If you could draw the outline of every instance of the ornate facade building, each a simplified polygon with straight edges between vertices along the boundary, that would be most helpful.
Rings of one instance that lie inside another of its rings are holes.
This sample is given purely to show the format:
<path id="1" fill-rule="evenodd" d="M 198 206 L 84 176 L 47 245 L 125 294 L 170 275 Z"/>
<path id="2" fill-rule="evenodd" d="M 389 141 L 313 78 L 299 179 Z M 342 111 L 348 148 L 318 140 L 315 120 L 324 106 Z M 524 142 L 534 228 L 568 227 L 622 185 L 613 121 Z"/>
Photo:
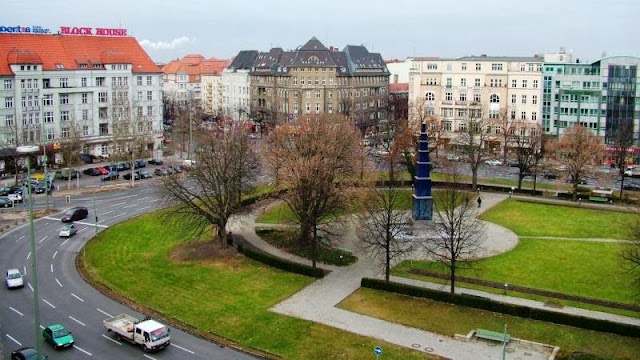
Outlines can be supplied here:
<path id="1" fill-rule="evenodd" d="M 285 51 L 280 48 L 272 48 L 269 52 L 258 52 L 249 72 L 250 80 L 250 113 L 254 120 L 271 124 L 278 124 L 304 115 L 341 113 L 353 120 L 355 124 L 363 129 L 386 121 L 388 117 L 388 93 L 389 73 L 380 53 L 371 53 L 363 46 L 348 45 L 341 51 L 333 47 L 326 48 L 315 36 L 302 46 L 292 51 Z"/>

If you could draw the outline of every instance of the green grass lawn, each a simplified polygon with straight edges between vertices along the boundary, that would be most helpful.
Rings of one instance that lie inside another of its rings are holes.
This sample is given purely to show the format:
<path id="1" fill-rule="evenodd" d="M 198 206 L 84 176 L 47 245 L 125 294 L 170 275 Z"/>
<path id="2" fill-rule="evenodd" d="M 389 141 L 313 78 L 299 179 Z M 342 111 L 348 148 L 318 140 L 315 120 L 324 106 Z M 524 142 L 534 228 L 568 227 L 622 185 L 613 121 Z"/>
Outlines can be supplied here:
<path id="1" fill-rule="evenodd" d="M 218 261 L 214 260 L 203 262 L 173 262 L 168 259 L 173 248 L 186 240 L 180 237 L 183 232 L 178 226 L 167 227 L 158 213 L 151 213 L 108 228 L 87 244 L 80 260 L 90 276 L 113 291 L 166 316 L 183 322 L 203 336 L 214 334 L 228 338 L 242 346 L 256 349 L 289 359 L 308 359 L 312 358 L 343 359 L 367 358 L 372 356 L 372 348 L 379 344 L 389 350 L 384 355 L 391 359 L 425 359 L 424 354 L 369 338 L 356 335 L 318 324 L 272 313 L 268 309 L 311 283 L 313 279 L 271 268 L 238 255 Z"/>
<path id="2" fill-rule="evenodd" d="M 618 255 L 620 244 L 577 241 L 563 241 L 536 239 L 523 239 L 513 251 L 474 262 L 472 270 L 459 270 L 457 275 L 485 279 L 502 283 L 514 284 L 564 293 L 625 303 L 634 304 L 638 302 L 637 292 L 631 286 L 629 274 L 620 267 L 620 259 Z M 406 261 L 393 268 L 393 274 L 400 276 L 408 276 L 409 269 L 425 269 L 446 272 L 438 264 L 420 261 Z M 457 284 L 464 287 L 468 284 Z"/>
<path id="3" fill-rule="evenodd" d="M 501 332 L 507 323 L 509 335 L 517 338 L 560 346 L 562 355 L 573 351 L 582 351 L 598 355 L 606 359 L 635 360 L 640 352 L 640 343 L 638 339 L 580 329 L 510 316 L 469 308 L 391 293 L 362 288 L 352 294 L 339 304 L 340 308 L 386 320 L 450 336 L 457 334 L 466 334 L 473 329 L 482 328 Z"/>
<path id="4" fill-rule="evenodd" d="M 509 199 L 495 206 L 482 214 L 481 219 L 501 225 L 513 231 L 519 236 L 583 238 L 603 238 L 628 239 L 628 224 L 638 221 L 638 214 L 625 213 L 573 207 L 533 203 Z"/>

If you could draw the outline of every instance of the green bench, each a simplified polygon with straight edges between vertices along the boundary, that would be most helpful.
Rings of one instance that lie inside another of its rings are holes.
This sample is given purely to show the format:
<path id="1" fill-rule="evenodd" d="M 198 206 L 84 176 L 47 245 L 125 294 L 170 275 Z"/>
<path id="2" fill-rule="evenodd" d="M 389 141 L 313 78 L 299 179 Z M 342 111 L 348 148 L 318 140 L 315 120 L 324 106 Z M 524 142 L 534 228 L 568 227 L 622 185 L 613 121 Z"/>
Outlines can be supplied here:
<path id="1" fill-rule="evenodd" d="M 589 196 L 588 200 L 589 199 L 591 201 L 601 202 L 605 202 L 605 203 L 609 201 L 609 199 L 605 197 L 595 196 Z"/>
<path id="2" fill-rule="evenodd" d="M 337 250 L 338 250 L 349 255 L 352 255 L 352 251 L 348 248 L 344 247 L 338 247 Z"/>
<path id="3" fill-rule="evenodd" d="M 484 329 L 476 329 L 475 334 L 476 338 L 480 338 L 502 342 L 509 342 L 511 338 L 509 334 L 502 333 Z"/>

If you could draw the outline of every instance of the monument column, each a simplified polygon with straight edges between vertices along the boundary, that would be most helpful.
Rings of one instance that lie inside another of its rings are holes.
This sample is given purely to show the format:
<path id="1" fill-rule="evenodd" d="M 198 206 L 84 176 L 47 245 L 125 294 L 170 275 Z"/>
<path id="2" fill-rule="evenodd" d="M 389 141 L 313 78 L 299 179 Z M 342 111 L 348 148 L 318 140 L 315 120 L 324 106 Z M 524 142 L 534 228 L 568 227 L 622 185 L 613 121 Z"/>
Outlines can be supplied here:
<path id="1" fill-rule="evenodd" d="M 414 181 L 413 208 L 413 220 L 432 220 L 433 214 L 432 182 L 430 176 L 431 164 L 429 155 L 428 138 L 426 128 L 426 123 L 421 123 L 421 130 L 418 142 L 418 150 L 416 162 L 416 173 Z"/>

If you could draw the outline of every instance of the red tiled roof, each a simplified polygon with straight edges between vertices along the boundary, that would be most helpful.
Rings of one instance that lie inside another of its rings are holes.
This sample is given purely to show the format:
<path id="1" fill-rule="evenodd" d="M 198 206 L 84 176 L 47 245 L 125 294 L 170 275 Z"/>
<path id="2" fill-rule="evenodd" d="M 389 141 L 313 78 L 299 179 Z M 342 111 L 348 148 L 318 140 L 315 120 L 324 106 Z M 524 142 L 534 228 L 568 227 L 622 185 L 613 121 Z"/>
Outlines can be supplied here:
<path id="1" fill-rule="evenodd" d="M 407 83 L 392 83 L 390 84 L 389 85 L 389 91 L 390 93 L 403 92 L 408 92 L 409 88 L 409 84 Z"/>
<path id="2" fill-rule="evenodd" d="M 226 68 L 229 63 L 229 60 L 219 59 L 214 58 L 206 59 L 201 55 L 195 54 L 191 54 L 179 59 L 174 60 L 161 67 L 164 74 L 188 74 L 192 82 L 199 75 L 218 75 Z"/>
<path id="3" fill-rule="evenodd" d="M 13 75 L 9 64 L 26 63 L 35 63 L 42 64 L 43 70 L 48 71 L 60 70 L 55 64 L 61 64 L 65 70 L 78 70 L 80 64 L 103 64 L 124 63 L 132 65 L 132 73 L 161 73 L 160 68 L 154 63 L 134 37 L 71 36 L 32 34 L 21 34 L 1 33 L 0 38 L 0 75 Z"/>

